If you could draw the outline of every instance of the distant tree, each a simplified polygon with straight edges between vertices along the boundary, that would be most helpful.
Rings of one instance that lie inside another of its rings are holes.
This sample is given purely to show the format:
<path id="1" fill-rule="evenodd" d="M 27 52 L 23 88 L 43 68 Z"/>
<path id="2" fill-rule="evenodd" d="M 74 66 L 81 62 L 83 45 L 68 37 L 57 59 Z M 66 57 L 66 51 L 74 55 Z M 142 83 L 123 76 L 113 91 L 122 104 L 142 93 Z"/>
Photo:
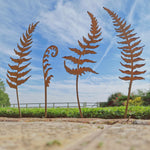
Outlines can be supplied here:
<path id="1" fill-rule="evenodd" d="M 136 97 L 133 99 L 129 99 L 129 106 L 142 106 L 144 101 L 143 101 L 141 97 Z M 126 100 L 124 104 L 126 105 L 127 101 Z"/>
<path id="2" fill-rule="evenodd" d="M 146 106 L 150 105 L 150 90 L 148 91 L 142 96 L 142 97 L 143 102 L 144 100 L 143 105 Z"/>
<path id="3" fill-rule="evenodd" d="M 9 98 L 7 93 L 5 93 L 5 86 L 4 82 L 0 79 L 0 106 L 10 106 Z"/>
<path id="4" fill-rule="evenodd" d="M 5 86 L 4 82 L 0 79 L 0 90 L 5 91 Z"/>
<path id="5" fill-rule="evenodd" d="M 123 94 L 119 92 L 112 94 L 108 97 L 108 100 L 107 105 L 110 106 L 117 106 L 118 104 L 118 102 L 119 98 L 123 96 Z"/>

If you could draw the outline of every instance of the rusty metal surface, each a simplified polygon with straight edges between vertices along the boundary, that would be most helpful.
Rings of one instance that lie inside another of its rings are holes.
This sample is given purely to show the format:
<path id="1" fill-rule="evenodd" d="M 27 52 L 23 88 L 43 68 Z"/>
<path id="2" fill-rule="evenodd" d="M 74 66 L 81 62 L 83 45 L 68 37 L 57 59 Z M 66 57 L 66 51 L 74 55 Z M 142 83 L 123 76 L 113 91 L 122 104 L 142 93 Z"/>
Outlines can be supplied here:
<path id="1" fill-rule="evenodd" d="M 26 30 L 26 33 L 22 35 L 22 38 L 20 38 L 20 44 L 21 45 L 17 44 L 18 52 L 15 48 L 14 51 L 18 58 L 17 59 L 15 58 L 10 57 L 11 61 L 16 64 L 14 65 L 12 65 L 8 64 L 8 65 L 12 71 L 7 70 L 7 78 L 6 80 L 10 88 L 12 88 L 16 89 L 16 93 L 18 105 L 20 117 L 21 117 L 20 107 L 19 104 L 18 87 L 20 85 L 26 82 L 31 76 L 29 76 L 23 79 L 23 77 L 27 75 L 31 70 L 31 69 L 24 71 L 30 64 L 31 63 L 27 63 L 31 58 L 26 58 L 31 52 L 31 50 L 28 50 L 31 48 L 32 40 L 32 33 L 34 32 L 35 28 L 39 22 L 36 22 L 34 25 L 33 23 L 29 25 L 28 30 Z M 26 63 L 28 64 L 24 64 L 26 65 L 23 64 Z"/>
<path id="2" fill-rule="evenodd" d="M 146 64 L 137 64 L 137 62 L 145 60 L 140 57 L 141 53 L 142 54 L 144 46 L 140 46 L 141 40 L 138 39 L 141 37 L 136 37 L 136 33 L 132 32 L 135 30 L 131 28 L 131 24 L 127 25 L 127 22 L 116 14 L 116 13 L 112 11 L 105 7 L 104 8 L 112 18 L 113 22 L 113 24 L 115 27 L 116 32 L 120 34 L 116 35 L 122 39 L 122 41 L 117 43 L 123 45 L 122 47 L 117 47 L 122 50 L 121 54 L 122 54 L 121 58 L 126 64 L 121 63 L 122 66 L 128 69 L 126 70 L 120 70 L 123 74 L 127 74 L 127 76 L 122 77 L 118 77 L 121 79 L 129 82 L 128 96 L 127 101 L 125 113 L 125 117 L 126 119 L 127 115 L 128 104 L 130 96 L 132 84 L 132 81 L 136 80 L 140 80 L 145 79 L 141 76 L 137 76 L 143 74 L 147 71 L 146 70 L 142 71 L 138 71 L 137 69 L 142 67 Z"/>
<path id="3" fill-rule="evenodd" d="M 48 47 L 44 53 L 42 62 L 43 70 L 44 79 L 45 93 L 45 117 L 47 117 L 47 87 L 49 87 L 50 81 L 52 77 L 54 77 L 53 75 L 49 75 L 48 77 L 48 72 L 53 68 L 48 66 L 50 66 L 50 65 L 48 61 L 49 55 L 50 57 L 49 53 L 50 55 L 50 50 L 53 50 L 51 54 L 52 57 L 56 57 L 58 53 L 58 48 L 54 45 L 52 45 Z"/>
<path id="4" fill-rule="evenodd" d="M 116 32 L 120 33 L 117 36 L 121 38 L 124 41 L 118 42 L 118 43 L 124 46 L 118 48 L 122 50 L 121 54 L 123 55 L 121 57 L 123 61 L 127 63 L 128 64 L 125 64 L 121 63 L 122 66 L 128 69 L 129 70 L 122 70 L 120 69 L 121 72 L 130 76 L 120 77 L 119 77 L 120 79 L 125 80 L 133 81 L 134 80 L 140 80 L 145 78 L 136 76 L 142 74 L 146 72 L 146 70 L 142 71 L 137 71 L 137 69 L 142 67 L 146 64 L 137 64 L 137 62 L 145 60 L 140 57 L 138 57 L 142 54 L 143 50 L 143 46 L 139 46 L 141 42 L 142 41 L 138 39 L 141 37 L 138 37 L 134 36 L 138 33 L 133 33 L 134 29 L 131 29 L 131 24 L 129 25 L 127 25 L 127 22 L 120 18 L 119 17 L 117 14 L 110 10 L 106 8 L 104 8 L 109 14 L 112 18 L 114 26 L 119 28 L 115 28 Z"/>
<path id="5" fill-rule="evenodd" d="M 20 41 L 21 47 L 18 43 L 17 46 L 19 51 L 18 52 L 15 48 L 14 50 L 15 54 L 20 58 L 16 59 L 11 57 L 9 58 L 17 65 L 10 65 L 8 64 L 10 68 L 12 71 L 7 70 L 7 75 L 8 79 L 6 80 L 8 84 L 11 88 L 15 88 L 16 90 L 17 86 L 18 86 L 26 82 L 30 77 L 31 76 L 29 76 L 24 79 L 21 78 L 28 74 L 31 70 L 31 69 L 28 70 L 23 72 L 23 70 L 27 68 L 28 67 L 30 63 L 29 63 L 25 65 L 21 65 L 26 62 L 27 62 L 32 59 L 30 58 L 24 58 L 27 56 L 31 53 L 31 49 L 30 51 L 28 50 L 32 47 L 30 46 L 32 43 L 32 37 L 31 39 L 32 35 L 30 34 L 32 34 L 35 28 L 38 23 L 38 22 L 34 24 L 33 23 L 29 25 L 28 29 L 24 35 L 23 33 L 23 38 L 20 38 Z"/>
<path id="6" fill-rule="evenodd" d="M 88 39 L 83 36 L 83 39 L 84 43 L 78 40 L 78 42 L 80 49 L 74 48 L 69 48 L 69 50 L 70 50 L 78 55 L 78 58 L 77 58 L 73 56 L 64 56 L 63 58 L 72 62 L 77 65 L 77 68 L 72 68 L 74 69 L 69 68 L 66 64 L 66 61 L 64 61 L 64 67 L 67 73 L 68 72 L 70 74 L 76 75 L 76 92 L 78 105 L 80 113 L 81 119 L 83 116 L 80 107 L 79 97 L 78 92 L 78 80 L 79 76 L 81 76 L 87 72 L 89 72 L 97 74 L 99 74 L 92 69 L 93 68 L 87 67 L 79 67 L 85 63 L 95 63 L 97 62 L 89 59 L 81 59 L 81 57 L 87 54 L 95 54 L 97 53 L 93 50 L 99 47 L 99 45 L 94 45 L 97 43 L 101 41 L 103 39 L 101 38 L 100 38 L 102 31 L 101 33 L 101 29 L 98 24 L 96 17 L 94 17 L 92 13 L 88 12 L 87 12 L 89 16 L 91 19 L 91 24 L 90 33 L 88 33 Z"/>

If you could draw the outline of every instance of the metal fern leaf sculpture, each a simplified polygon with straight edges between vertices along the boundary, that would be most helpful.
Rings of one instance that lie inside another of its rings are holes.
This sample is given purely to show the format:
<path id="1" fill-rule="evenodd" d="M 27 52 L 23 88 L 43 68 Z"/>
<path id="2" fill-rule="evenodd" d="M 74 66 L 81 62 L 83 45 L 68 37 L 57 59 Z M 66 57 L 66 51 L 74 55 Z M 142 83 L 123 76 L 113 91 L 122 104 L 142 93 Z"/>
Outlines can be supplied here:
<path id="1" fill-rule="evenodd" d="M 125 20 L 124 22 L 124 19 L 119 18 L 117 14 L 110 10 L 104 7 L 104 8 L 109 14 L 112 18 L 114 26 L 118 27 L 114 29 L 117 30 L 115 31 L 119 33 L 120 34 L 116 35 L 122 39 L 122 41 L 117 43 L 124 45 L 121 47 L 117 47 L 122 50 L 121 52 L 122 56 L 121 57 L 122 59 L 126 64 L 121 63 L 122 66 L 128 69 L 128 70 L 119 70 L 123 73 L 128 75 L 124 77 L 118 77 L 123 80 L 129 81 L 129 86 L 127 102 L 126 107 L 124 118 L 125 117 L 126 119 L 127 115 L 128 105 L 131 91 L 132 83 L 134 80 L 138 80 L 145 79 L 142 77 L 137 75 L 139 75 L 143 74 L 147 71 L 138 71 L 137 69 L 142 67 L 146 64 L 137 64 L 137 62 L 145 60 L 140 57 L 138 57 L 142 54 L 143 50 L 143 46 L 139 46 L 139 45 L 141 42 L 141 40 L 139 40 L 139 37 L 135 37 L 136 33 L 133 33 L 134 29 L 131 29 L 131 24 L 129 25 L 128 26 Z"/>
<path id="2" fill-rule="evenodd" d="M 6 80 L 10 88 L 12 88 L 16 89 L 17 103 L 18 103 L 19 115 L 21 118 L 21 114 L 19 100 L 18 90 L 18 86 L 26 82 L 30 77 L 31 76 L 29 76 L 24 79 L 22 78 L 26 75 L 31 71 L 31 69 L 24 71 L 23 70 L 27 68 L 30 64 L 31 63 L 28 63 L 24 65 L 24 63 L 28 62 L 31 58 L 26 58 L 31 52 L 31 50 L 28 50 L 32 47 L 30 46 L 32 43 L 32 34 L 36 26 L 37 26 L 38 22 L 34 24 L 33 23 L 29 25 L 28 29 L 24 35 L 23 33 L 23 38 L 20 38 L 20 45 L 18 44 L 17 43 L 18 51 L 15 49 L 14 50 L 15 54 L 19 57 L 17 59 L 15 58 L 10 57 L 10 59 L 16 64 L 14 65 L 10 65 L 8 64 L 10 68 L 12 71 L 7 70 L 7 78 Z"/>
<path id="3" fill-rule="evenodd" d="M 80 56 L 77 58 L 71 56 L 67 56 L 63 57 L 64 59 L 72 61 L 75 64 L 77 64 L 77 68 L 75 69 L 71 69 L 66 65 L 66 61 L 64 61 L 64 66 L 66 71 L 71 74 L 76 75 L 76 92 L 78 105 L 81 118 L 83 118 L 83 117 L 80 106 L 78 90 L 78 81 L 79 75 L 85 74 L 87 72 L 91 72 L 97 74 L 99 74 L 93 70 L 89 67 L 80 67 L 81 64 L 82 66 L 85 62 L 88 63 L 96 63 L 95 61 L 88 59 L 81 59 L 81 56 L 83 56 L 87 54 L 96 54 L 96 52 L 92 49 L 95 49 L 99 47 L 99 45 L 94 45 L 97 43 L 101 41 L 103 39 L 98 37 L 102 36 L 101 35 L 101 27 L 100 29 L 96 18 L 94 17 L 92 13 L 88 12 L 87 12 L 91 19 L 91 26 L 90 33 L 88 33 L 88 38 L 90 39 L 85 39 L 87 38 L 83 37 L 84 44 L 79 41 L 78 40 L 79 47 L 80 45 L 81 50 L 76 48 L 68 48 L 72 51 L 78 55 Z"/>
<path id="4" fill-rule="evenodd" d="M 43 63 L 42 61 L 43 69 L 44 80 L 45 90 L 45 117 L 47 117 L 47 87 L 49 87 L 50 81 L 53 76 L 54 75 L 50 75 L 48 76 L 49 69 L 50 70 L 53 68 L 49 67 L 51 65 L 48 63 L 49 53 L 50 55 L 50 50 L 54 50 L 55 51 L 51 53 L 52 58 L 53 57 L 56 57 L 58 53 L 58 48 L 56 46 L 52 45 L 53 46 L 48 47 L 45 52 L 43 56 Z"/>

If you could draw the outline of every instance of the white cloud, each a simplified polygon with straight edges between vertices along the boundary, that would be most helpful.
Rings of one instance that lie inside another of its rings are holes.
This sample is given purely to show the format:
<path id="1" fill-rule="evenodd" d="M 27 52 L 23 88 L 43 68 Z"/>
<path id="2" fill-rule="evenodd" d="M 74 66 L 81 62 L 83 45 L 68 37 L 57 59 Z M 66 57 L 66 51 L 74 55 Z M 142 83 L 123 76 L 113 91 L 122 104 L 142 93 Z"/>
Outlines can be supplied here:
<path id="1" fill-rule="evenodd" d="M 117 41 L 115 39 L 117 38 L 113 38 L 107 48 L 105 52 L 101 58 L 98 62 L 99 63 L 95 63 L 97 64 L 93 67 L 93 70 L 96 70 L 100 65 L 109 52 L 112 48 L 115 43 L 113 43 Z M 91 72 L 87 78 L 87 81 L 91 75 Z"/>
<path id="2" fill-rule="evenodd" d="M 88 26 L 86 26 L 87 22 L 87 19 L 71 6 L 74 6 L 69 3 L 71 2 L 64 3 L 61 1 L 59 1 L 57 5 L 55 10 L 48 12 L 41 12 L 40 16 L 41 26 L 41 33 L 45 38 L 50 37 L 55 37 L 55 41 L 56 39 L 59 43 L 61 41 L 71 44 L 73 44 L 77 42 L 77 39 L 81 39 L 82 35 L 83 35 L 87 34 L 87 30 Z"/>
<path id="3" fill-rule="evenodd" d="M 37 67 L 33 65 L 30 65 L 30 68 L 34 71 L 42 71 L 40 72 L 44 71 L 42 69 L 42 64 L 41 67 Z"/>
<path id="4" fill-rule="evenodd" d="M 96 0 L 90 1 L 92 0 L 84 0 L 78 1 L 80 0 L 74 1 L 66 1 L 60 0 L 56 5 L 54 10 L 50 11 L 46 11 L 44 10 L 40 12 L 40 16 L 38 17 L 38 21 L 39 19 L 41 24 L 40 27 L 40 32 L 47 40 L 47 37 L 54 37 L 53 39 L 59 42 L 75 45 L 77 45 L 77 40 L 81 40 L 82 36 L 87 36 L 88 30 L 89 32 L 90 22 L 90 18 L 89 18 L 87 13 L 85 12 L 89 11 L 94 14 L 94 15 L 97 19 L 99 23 L 100 27 L 102 27 L 103 37 L 111 39 L 110 32 L 112 33 L 112 30 L 107 31 L 106 28 L 111 29 L 109 24 L 104 20 L 110 16 L 106 15 L 105 14 L 105 18 L 102 16 L 106 13 L 103 9 L 103 6 L 111 7 L 117 7 L 123 10 L 123 4 L 119 1 L 116 2 L 118 3 L 111 2 L 113 1 Z M 104 21 L 101 19 L 102 17 Z"/>
<path id="5" fill-rule="evenodd" d="M 5 77 L 6 75 L 7 70 L 5 68 L 1 67 L 0 68 L 1 77 Z"/>
<path id="6" fill-rule="evenodd" d="M 127 95 L 128 89 L 128 82 L 123 81 L 119 79 L 120 78 L 113 76 L 109 75 L 104 77 L 105 76 L 91 77 L 88 81 L 85 79 L 79 79 L 79 92 L 80 102 L 96 102 L 107 101 L 108 97 L 109 96 L 113 93 L 118 92 L 122 92 L 122 93 Z M 63 80 L 65 81 L 60 81 L 52 82 L 48 88 L 48 102 L 76 102 L 76 93 L 75 80 Z M 32 102 L 43 103 L 44 101 L 44 85 L 37 85 L 35 86 L 26 84 L 24 87 L 20 87 L 19 89 L 20 101 L 22 103 L 27 103 Z M 132 88 L 132 92 L 134 92 L 138 89 L 145 90 L 149 90 L 149 84 L 144 81 L 134 81 L 133 84 Z M 16 103 L 16 101 L 15 90 L 6 88 L 8 93 L 9 91 L 11 100 L 12 103 Z"/>
<path id="7" fill-rule="evenodd" d="M 134 15 L 137 2 L 137 0 L 135 0 L 131 8 L 130 7 L 130 11 L 127 17 L 127 20 L 129 24 L 132 24 L 133 22 L 133 15 Z"/>

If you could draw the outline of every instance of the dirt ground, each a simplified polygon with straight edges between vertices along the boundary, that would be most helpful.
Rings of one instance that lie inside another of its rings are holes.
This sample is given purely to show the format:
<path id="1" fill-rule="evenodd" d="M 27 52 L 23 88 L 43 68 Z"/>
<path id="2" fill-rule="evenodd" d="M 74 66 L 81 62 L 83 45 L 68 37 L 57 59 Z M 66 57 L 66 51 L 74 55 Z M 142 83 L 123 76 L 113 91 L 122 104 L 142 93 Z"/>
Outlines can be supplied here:
<path id="1" fill-rule="evenodd" d="M 90 119 L 86 118 L 87 119 L 75 118 L 62 118 L 48 119 L 40 118 L 42 119 L 36 118 L 18 118 L 20 119 L 12 118 L 0 118 L 0 150 L 150 150 L 150 120 L 136 120 L 130 119 L 129 121 L 126 119 L 98 119 L 94 118 Z"/>

